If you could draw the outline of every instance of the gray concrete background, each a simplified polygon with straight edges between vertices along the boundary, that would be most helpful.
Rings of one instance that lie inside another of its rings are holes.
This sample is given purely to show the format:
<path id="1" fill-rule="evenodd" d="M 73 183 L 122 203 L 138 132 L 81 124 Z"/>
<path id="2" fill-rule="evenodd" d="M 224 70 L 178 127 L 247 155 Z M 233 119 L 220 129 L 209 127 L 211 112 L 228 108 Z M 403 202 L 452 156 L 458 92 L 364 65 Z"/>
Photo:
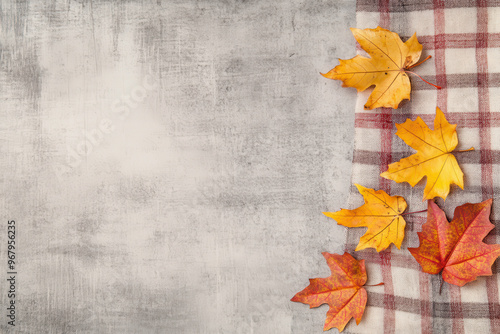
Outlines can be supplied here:
<path id="1" fill-rule="evenodd" d="M 330 273 L 320 252 L 343 252 L 344 229 L 320 213 L 346 207 L 350 180 L 355 92 L 318 75 L 336 66 L 338 58 L 351 58 L 356 51 L 349 27 L 355 25 L 355 1 L 229 1 L 36 1 L 26 2 L 1 0 L 0 12 L 0 117 L 3 231 L 0 235 L 2 285 L 1 308 L 7 307 L 6 276 L 7 220 L 16 220 L 17 320 L 13 329 L 2 315 L 0 331 L 16 333 L 321 333 L 328 306 L 310 311 L 306 305 L 290 302 L 290 297 L 307 286 L 309 277 L 326 277 Z"/>

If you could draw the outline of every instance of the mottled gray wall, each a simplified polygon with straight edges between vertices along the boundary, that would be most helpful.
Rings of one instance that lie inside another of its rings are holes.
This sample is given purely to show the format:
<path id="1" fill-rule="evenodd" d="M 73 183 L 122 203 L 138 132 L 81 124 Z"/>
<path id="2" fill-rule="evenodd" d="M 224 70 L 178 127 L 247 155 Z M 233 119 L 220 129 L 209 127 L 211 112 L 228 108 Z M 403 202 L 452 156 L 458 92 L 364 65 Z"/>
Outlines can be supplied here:
<path id="1" fill-rule="evenodd" d="M 321 251 L 342 252 L 344 231 L 320 213 L 325 210 L 334 211 L 346 205 L 350 180 L 355 92 L 318 75 L 336 66 L 338 57 L 349 58 L 354 54 L 354 41 L 348 28 L 355 24 L 354 1 L 183 0 L 161 1 L 0 1 L 0 134 L 3 229 L 0 233 L 1 310 L 7 307 L 6 282 L 7 220 L 16 219 L 17 320 L 15 330 L 7 325 L 6 310 L 0 315 L 1 332 L 32 333 L 321 333 L 327 307 L 313 310 L 288 300 L 308 284 L 308 277 L 329 276 Z"/>

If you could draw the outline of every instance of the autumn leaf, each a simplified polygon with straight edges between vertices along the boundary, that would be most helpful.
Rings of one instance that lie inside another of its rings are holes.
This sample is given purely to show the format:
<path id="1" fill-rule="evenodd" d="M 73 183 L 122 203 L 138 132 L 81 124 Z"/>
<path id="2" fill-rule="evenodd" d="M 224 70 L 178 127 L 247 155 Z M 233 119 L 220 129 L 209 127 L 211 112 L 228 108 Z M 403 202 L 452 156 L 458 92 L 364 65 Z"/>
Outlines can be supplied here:
<path id="1" fill-rule="evenodd" d="M 445 213 L 432 201 L 428 201 L 428 212 L 427 221 L 422 227 L 422 232 L 418 232 L 420 244 L 418 248 L 409 248 L 410 252 L 422 267 L 423 271 L 430 274 L 442 273 L 443 280 L 451 284 L 461 286 L 474 280 L 479 276 L 487 276 L 492 275 L 491 267 L 493 263 L 500 254 L 500 244 L 489 245 L 482 242 L 485 236 L 494 228 L 489 219 L 492 202 L 492 198 L 481 203 L 473 204 L 468 203 L 456 208 L 452 222 L 448 223 Z"/>
<path id="2" fill-rule="evenodd" d="M 339 60 L 340 64 L 323 76 L 330 79 L 341 80 L 344 87 L 354 87 L 360 92 L 374 85 L 375 87 L 364 107 L 370 109 L 381 107 L 390 107 L 396 109 L 403 99 L 410 99 L 411 84 L 407 72 L 419 59 L 422 51 L 422 46 L 418 41 L 415 34 L 403 44 L 398 34 L 377 26 L 377 29 L 361 29 L 351 28 L 352 33 L 360 45 L 372 58 L 368 58 L 360 55 L 348 60 Z"/>
<path id="3" fill-rule="evenodd" d="M 332 273 L 330 277 L 326 278 L 318 278 L 310 279 L 310 285 L 293 297 L 291 301 L 307 304 L 312 308 L 325 304 L 330 306 L 324 326 L 325 331 L 335 327 L 341 332 L 352 317 L 356 318 L 356 323 L 359 324 L 363 315 L 367 300 L 367 292 L 363 287 L 367 281 L 367 277 L 364 260 L 359 261 L 353 258 L 350 254 L 346 253 L 342 255 L 324 252 L 323 254 Z"/>
<path id="4" fill-rule="evenodd" d="M 436 116 L 434 122 L 434 130 L 430 130 L 419 116 L 415 121 L 408 119 L 402 124 L 396 124 L 398 131 L 395 133 L 407 144 L 418 152 L 397 162 L 390 164 L 387 171 L 381 174 L 382 177 L 399 182 L 407 182 L 413 187 L 426 175 L 427 181 L 424 191 L 423 200 L 431 199 L 437 196 L 445 199 L 449 193 L 451 184 L 456 184 L 463 190 L 463 174 L 453 153 L 458 143 L 456 128 L 456 124 L 452 125 L 448 123 L 442 111 L 436 107 Z"/>
<path id="5" fill-rule="evenodd" d="M 355 250 L 358 251 L 370 247 L 374 248 L 379 252 L 394 243 L 399 250 L 404 237 L 404 231 L 406 223 L 401 214 L 405 211 L 407 204 L 404 198 L 399 196 L 390 196 L 385 192 L 381 190 L 377 191 L 356 184 L 357 189 L 363 196 L 365 204 L 354 210 L 349 210 L 343 209 L 336 212 L 324 212 L 325 215 L 336 220 L 339 225 L 350 227 L 368 227 L 367 231 L 360 239 L 360 241 Z"/>

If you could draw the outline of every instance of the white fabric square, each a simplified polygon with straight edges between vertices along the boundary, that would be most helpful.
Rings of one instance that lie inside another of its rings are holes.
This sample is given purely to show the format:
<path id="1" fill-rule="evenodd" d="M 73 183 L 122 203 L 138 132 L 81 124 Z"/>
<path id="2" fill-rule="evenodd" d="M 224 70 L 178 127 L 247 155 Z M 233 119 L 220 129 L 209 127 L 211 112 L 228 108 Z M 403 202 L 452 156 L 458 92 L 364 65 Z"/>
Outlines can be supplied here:
<path id="1" fill-rule="evenodd" d="M 357 333 L 361 334 L 372 333 L 383 333 L 384 329 L 384 322 L 380 320 L 384 318 L 384 309 L 379 307 L 371 307 L 367 306 L 364 313 L 361 321 L 358 326 L 353 318 L 350 322 L 349 322 L 345 329 L 346 332 L 355 334 Z"/>
<path id="2" fill-rule="evenodd" d="M 457 133 L 459 142 L 455 150 L 466 150 L 472 147 L 479 149 L 480 143 L 479 130 L 476 128 L 466 128 L 457 126 Z M 459 154 L 467 154 L 467 151 L 462 153 L 456 153 Z"/>
<path id="3" fill-rule="evenodd" d="M 475 50 L 474 48 L 458 49 L 454 49 L 450 48 L 445 50 L 446 64 L 446 74 L 453 74 L 476 73 L 477 71 L 477 67 Z"/>
<path id="4" fill-rule="evenodd" d="M 491 333 L 490 326 L 491 319 L 480 318 L 468 319 L 467 319 L 468 318 L 464 319 L 464 332 L 467 333 Z M 488 299 L 486 299 L 481 301 L 481 303 L 485 303 Z M 461 291 L 465 290 L 466 289 L 461 289 Z"/>
<path id="5" fill-rule="evenodd" d="M 394 312 L 396 313 L 395 321 L 396 319 L 395 328 L 395 333 L 421 333 L 421 315 L 405 312 L 399 311 Z"/>
<path id="6" fill-rule="evenodd" d="M 491 149 L 494 150 L 500 150 L 500 128 L 496 127 L 492 127 L 490 131 L 491 135 Z"/>
<path id="7" fill-rule="evenodd" d="M 354 163 L 352 169 L 352 179 L 353 183 L 359 184 L 365 187 L 372 188 L 377 190 L 379 188 L 379 184 L 380 166 L 378 165 L 371 165 L 356 163 Z"/>
<path id="8" fill-rule="evenodd" d="M 361 131 L 357 131 L 355 135 L 355 141 L 358 149 L 366 150 L 367 151 L 380 152 L 381 148 L 381 141 L 380 139 L 381 135 L 381 131 L 378 129 L 364 129 Z"/>
<path id="9" fill-rule="evenodd" d="M 489 93 L 490 111 L 493 112 L 500 112 L 500 87 L 495 87 L 493 88 L 489 88 Z"/>
<path id="10" fill-rule="evenodd" d="M 437 89 L 432 89 L 430 90 L 426 90 L 412 91 L 411 96 L 411 100 L 410 102 L 413 113 L 422 114 L 428 114 L 433 115 L 436 113 L 437 95 Z M 412 81 L 419 80 L 421 79 L 416 78 Z"/>
<path id="11" fill-rule="evenodd" d="M 500 165 L 496 164 L 493 164 L 492 167 L 493 181 L 493 185 L 499 185 L 500 183 Z M 495 210 L 495 217 L 497 220 L 500 216 L 500 212 L 496 212 Z M 493 205 L 497 205 L 498 204 L 496 198 L 493 203 Z M 500 285 L 500 275 L 497 276 L 499 277 L 498 279 L 499 287 Z M 500 237 L 497 237 L 497 239 L 500 243 Z"/>
<path id="12" fill-rule="evenodd" d="M 461 301 L 467 303 L 471 303 L 475 302 L 479 303 L 483 303 L 488 300 L 486 285 L 486 280 L 483 278 L 478 278 L 478 279 L 467 284 L 466 288 L 460 289 L 461 295 Z"/>
<path id="13" fill-rule="evenodd" d="M 445 17 L 445 33 L 449 34 L 466 33 L 477 33 L 477 8 L 449 8 L 444 11 Z"/>
<path id="14" fill-rule="evenodd" d="M 357 12 L 356 15 L 357 28 L 362 29 L 370 28 L 373 29 L 380 25 L 380 13 L 378 12 Z"/>
<path id="15" fill-rule="evenodd" d="M 392 266 L 391 270 L 392 272 L 393 283 L 394 291 L 394 295 L 399 296 L 415 299 L 420 299 L 419 282 L 419 271 L 406 268 L 400 268 Z M 407 233 L 411 233 L 408 230 Z"/>
<path id="16" fill-rule="evenodd" d="M 500 7 L 491 7 L 489 8 L 488 9 L 488 19 L 489 17 L 488 24 L 488 32 L 491 33 L 500 33 Z"/>
<path id="17" fill-rule="evenodd" d="M 500 56 L 500 48 L 488 48 L 487 50 L 488 64 L 488 72 L 491 73 L 500 73 L 500 60 L 499 62 Z"/>
<path id="18" fill-rule="evenodd" d="M 381 267 L 380 265 L 373 263 L 369 261 L 365 261 L 365 265 L 367 273 L 368 279 L 367 284 L 372 285 L 374 285 L 383 282 Z M 372 291 L 382 293 L 384 292 L 384 287 L 380 285 L 380 288 L 375 289 Z"/>
<path id="19" fill-rule="evenodd" d="M 466 189 L 473 186 L 480 187 L 481 185 L 481 165 L 476 163 L 472 164 L 463 163 L 459 165 L 464 175 L 464 189 Z M 463 191 L 459 189 L 456 191 L 465 192 Z M 460 153 L 463 154 L 468 154 L 466 153 Z"/>
<path id="20" fill-rule="evenodd" d="M 449 89 L 447 99 L 448 107 L 447 111 L 451 113 L 464 112 L 478 112 L 478 89 L 475 87 L 471 87 L 469 88 L 457 88 Z"/>

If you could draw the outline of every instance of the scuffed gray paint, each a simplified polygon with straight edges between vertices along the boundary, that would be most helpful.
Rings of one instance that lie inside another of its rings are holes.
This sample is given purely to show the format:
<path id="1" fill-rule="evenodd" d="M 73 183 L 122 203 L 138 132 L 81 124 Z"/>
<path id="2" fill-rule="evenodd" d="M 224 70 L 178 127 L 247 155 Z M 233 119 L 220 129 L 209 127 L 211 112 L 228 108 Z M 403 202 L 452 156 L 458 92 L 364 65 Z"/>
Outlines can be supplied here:
<path id="1" fill-rule="evenodd" d="M 344 230 L 320 213 L 345 208 L 350 181 L 355 91 L 318 75 L 335 67 L 338 58 L 350 58 L 354 53 L 354 41 L 348 28 L 355 25 L 354 1 L 33 1 L 4 1 L 0 1 L 0 154 L 4 232 L 0 232 L 1 263 L 6 263 L 6 224 L 9 219 L 17 220 L 18 295 L 17 326 L 12 330 L 1 315 L 0 331 L 16 333 L 321 333 L 327 307 L 314 310 L 288 300 L 308 284 L 307 278 L 330 275 L 320 252 L 343 252 Z M 0 302 L 3 310 L 8 300 L 3 287 Z M 0 265 L 1 278 L 6 276 L 6 265 Z"/>

